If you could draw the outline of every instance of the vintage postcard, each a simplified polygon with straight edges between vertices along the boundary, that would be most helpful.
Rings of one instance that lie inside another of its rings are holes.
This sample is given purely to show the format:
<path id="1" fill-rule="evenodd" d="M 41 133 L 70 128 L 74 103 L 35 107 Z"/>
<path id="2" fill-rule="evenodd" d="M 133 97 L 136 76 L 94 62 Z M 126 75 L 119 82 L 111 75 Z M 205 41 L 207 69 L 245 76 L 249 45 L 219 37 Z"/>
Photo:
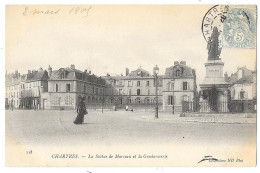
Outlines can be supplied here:
<path id="1" fill-rule="evenodd" d="M 6 166 L 35 166 L 116 167 L 164 167 L 173 166 L 244 167 L 256 165 L 256 114 L 257 110 L 256 79 L 257 68 L 256 61 L 257 9 L 256 5 L 6 5 L 6 23 L 5 126 L 5 156 Z"/>

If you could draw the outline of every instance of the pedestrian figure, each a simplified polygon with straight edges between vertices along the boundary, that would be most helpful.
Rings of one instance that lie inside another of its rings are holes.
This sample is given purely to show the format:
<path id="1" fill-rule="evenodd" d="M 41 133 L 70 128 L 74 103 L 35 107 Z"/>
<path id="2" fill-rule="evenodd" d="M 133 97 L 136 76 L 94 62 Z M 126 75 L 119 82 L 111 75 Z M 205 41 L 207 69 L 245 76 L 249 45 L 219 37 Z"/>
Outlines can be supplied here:
<path id="1" fill-rule="evenodd" d="M 84 120 L 84 115 L 88 114 L 87 113 L 86 107 L 84 101 L 84 97 L 83 99 L 80 95 L 79 98 L 79 103 L 77 108 L 77 112 L 78 114 L 74 122 L 74 124 L 82 124 Z"/>

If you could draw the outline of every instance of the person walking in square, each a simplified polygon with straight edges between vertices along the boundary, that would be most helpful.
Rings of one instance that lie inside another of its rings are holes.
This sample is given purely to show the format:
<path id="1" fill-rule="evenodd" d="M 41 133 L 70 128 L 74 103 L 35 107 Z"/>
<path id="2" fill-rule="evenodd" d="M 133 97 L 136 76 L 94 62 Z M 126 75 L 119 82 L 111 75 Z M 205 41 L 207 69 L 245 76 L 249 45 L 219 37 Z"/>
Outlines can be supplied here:
<path id="1" fill-rule="evenodd" d="M 77 112 L 78 114 L 74 122 L 74 124 L 82 124 L 84 120 L 84 115 L 88 114 L 87 113 L 86 107 L 84 102 L 85 98 L 83 96 L 83 99 L 80 95 L 79 97 L 79 103 L 77 108 Z"/>

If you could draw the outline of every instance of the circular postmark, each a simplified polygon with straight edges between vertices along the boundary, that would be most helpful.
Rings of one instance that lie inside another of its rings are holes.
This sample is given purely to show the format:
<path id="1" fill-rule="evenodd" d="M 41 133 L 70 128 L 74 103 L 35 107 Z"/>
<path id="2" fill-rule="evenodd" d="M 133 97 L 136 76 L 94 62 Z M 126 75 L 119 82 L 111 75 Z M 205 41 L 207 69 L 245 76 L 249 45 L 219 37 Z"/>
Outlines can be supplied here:
<path id="1" fill-rule="evenodd" d="M 221 44 L 218 46 L 222 47 L 222 41 L 221 43 L 222 38 L 223 24 L 226 18 L 227 13 L 229 9 L 229 6 L 227 5 L 216 5 L 214 6 L 208 10 L 203 19 L 201 28 L 204 37 L 207 42 L 209 41 L 213 31 L 214 26 L 215 27 L 217 27 L 220 34 L 219 36 L 220 40 L 219 44 Z"/>
<path id="2" fill-rule="evenodd" d="M 253 13 L 251 10 L 244 8 L 234 8 L 228 12 L 225 22 L 224 21 L 223 31 L 225 43 L 225 46 L 233 48 L 255 48 L 255 42 L 256 22 Z"/>

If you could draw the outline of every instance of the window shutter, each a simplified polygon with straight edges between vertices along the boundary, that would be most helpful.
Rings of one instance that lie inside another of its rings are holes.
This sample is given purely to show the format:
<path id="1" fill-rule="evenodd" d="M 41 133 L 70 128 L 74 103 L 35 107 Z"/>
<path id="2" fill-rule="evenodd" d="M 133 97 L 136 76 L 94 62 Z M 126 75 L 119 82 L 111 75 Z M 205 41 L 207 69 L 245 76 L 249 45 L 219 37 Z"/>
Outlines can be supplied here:
<path id="1" fill-rule="evenodd" d="M 191 83 L 187 82 L 187 90 L 190 90 L 190 84 Z"/>
<path id="2" fill-rule="evenodd" d="M 184 82 L 182 82 L 181 85 L 180 90 L 184 90 L 184 86 L 183 88 L 184 85 Z"/>
<path id="3" fill-rule="evenodd" d="M 240 99 L 240 92 L 238 92 L 238 99 Z"/>

